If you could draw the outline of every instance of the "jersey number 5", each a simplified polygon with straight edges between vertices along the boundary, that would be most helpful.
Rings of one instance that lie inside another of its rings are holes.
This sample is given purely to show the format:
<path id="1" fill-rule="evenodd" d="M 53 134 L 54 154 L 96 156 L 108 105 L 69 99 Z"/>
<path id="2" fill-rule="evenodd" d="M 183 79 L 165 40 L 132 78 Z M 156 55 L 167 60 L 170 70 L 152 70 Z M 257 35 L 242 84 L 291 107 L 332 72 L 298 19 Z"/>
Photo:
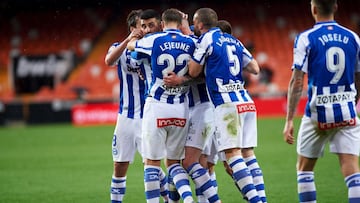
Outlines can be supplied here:
<path id="1" fill-rule="evenodd" d="M 230 67 L 229 66 L 230 72 L 233 76 L 234 76 L 238 75 L 240 71 L 240 62 L 238 57 L 235 53 L 236 51 L 236 47 L 233 45 L 228 45 L 226 46 L 227 54 L 228 58 Z"/>

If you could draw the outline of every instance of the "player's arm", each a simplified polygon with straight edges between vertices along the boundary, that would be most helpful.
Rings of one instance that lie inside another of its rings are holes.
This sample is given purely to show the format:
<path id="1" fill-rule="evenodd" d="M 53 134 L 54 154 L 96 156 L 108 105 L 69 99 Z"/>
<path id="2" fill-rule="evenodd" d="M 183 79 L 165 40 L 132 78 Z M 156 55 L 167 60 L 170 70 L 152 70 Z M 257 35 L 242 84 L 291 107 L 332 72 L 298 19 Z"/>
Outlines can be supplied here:
<path id="1" fill-rule="evenodd" d="M 133 38 L 136 36 L 138 37 L 142 35 L 141 34 L 139 31 L 140 30 L 133 30 L 128 36 L 128 37 L 123 40 L 119 46 L 113 47 L 110 49 L 108 54 L 106 55 L 105 60 L 105 64 L 109 66 L 110 66 L 114 65 L 116 61 L 121 55 L 127 46 L 128 42 Z"/>
<path id="2" fill-rule="evenodd" d="M 360 72 L 356 72 L 355 75 L 355 85 L 357 92 L 357 94 L 355 98 L 355 103 L 358 104 L 360 97 Z"/>
<path id="3" fill-rule="evenodd" d="M 125 49 L 128 42 L 127 37 L 121 44 L 115 47 L 112 47 L 110 48 L 108 53 L 105 58 L 105 63 L 107 66 L 111 66 L 115 65 L 116 59 L 117 61 Z"/>
<path id="4" fill-rule="evenodd" d="M 189 72 L 188 70 L 189 75 L 191 78 L 195 78 L 199 77 L 203 70 L 203 65 L 202 65 L 198 63 L 192 59 L 191 58 L 188 64 Z"/>
<path id="5" fill-rule="evenodd" d="M 188 15 L 180 11 L 180 13 L 182 16 L 182 22 L 180 26 L 180 30 L 183 34 L 188 35 L 192 35 L 193 33 L 190 28 L 190 26 L 188 20 Z"/>
<path id="6" fill-rule="evenodd" d="M 284 135 L 284 139 L 287 143 L 292 144 L 294 143 L 294 132 L 293 121 L 296 111 L 299 102 L 302 94 L 303 89 L 304 77 L 304 72 L 295 68 L 293 71 L 292 76 L 290 80 L 288 91 L 287 102 L 287 110 L 286 121 L 283 133 Z"/>
<path id="7" fill-rule="evenodd" d="M 133 35 L 129 37 L 129 40 L 126 45 L 126 48 L 132 51 L 135 49 L 136 41 L 144 36 L 144 33 L 140 30 L 142 29 L 136 29 L 132 32 L 133 34 Z"/>
<path id="8" fill-rule="evenodd" d="M 167 86 L 174 87 L 176 86 L 187 85 L 191 82 L 196 80 L 199 81 L 200 79 L 201 78 L 196 78 L 196 79 L 191 77 L 191 76 L 187 74 L 183 76 L 178 76 L 176 73 L 172 72 L 171 72 L 167 74 L 169 75 L 163 77 L 164 84 Z"/>
<path id="9" fill-rule="evenodd" d="M 295 68 L 292 73 L 292 76 L 289 85 L 287 99 L 288 97 L 286 121 L 287 120 L 293 120 L 294 117 L 296 112 L 297 106 L 300 100 L 302 93 L 303 89 L 304 77 L 304 72 Z"/>
<path id="10" fill-rule="evenodd" d="M 256 75 L 259 74 L 260 69 L 258 64 L 256 60 L 254 59 L 253 59 L 248 63 L 249 64 L 245 66 L 244 69 L 245 70 L 251 73 Z"/>
<path id="11" fill-rule="evenodd" d="M 133 38 L 127 43 L 127 47 L 126 45 L 127 49 L 128 49 L 132 51 L 136 50 L 135 49 L 136 41 L 139 39 L 135 38 Z"/>

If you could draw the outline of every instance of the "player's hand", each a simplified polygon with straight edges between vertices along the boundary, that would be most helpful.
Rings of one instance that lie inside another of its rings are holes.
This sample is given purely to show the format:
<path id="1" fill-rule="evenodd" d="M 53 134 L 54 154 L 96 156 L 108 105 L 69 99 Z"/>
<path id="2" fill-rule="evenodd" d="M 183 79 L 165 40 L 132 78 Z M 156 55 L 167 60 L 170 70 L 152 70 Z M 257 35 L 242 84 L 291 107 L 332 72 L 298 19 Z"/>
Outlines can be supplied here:
<path id="1" fill-rule="evenodd" d="M 128 39 L 130 39 L 134 38 L 138 39 L 142 38 L 144 35 L 143 31 L 140 29 L 135 29 L 129 34 Z"/>
<path id="2" fill-rule="evenodd" d="M 173 72 L 169 72 L 168 74 L 163 77 L 164 84 L 167 86 L 174 87 L 180 85 L 182 82 L 182 78 L 176 75 L 177 74 Z"/>
<path id="3" fill-rule="evenodd" d="M 293 121 L 286 121 L 283 132 L 284 140 L 286 142 L 289 144 L 294 144 L 294 130 Z"/>
<path id="4" fill-rule="evenodd" d="M 188 14 L 185 13 L 181 11 L 178 12 L 181 14 L 182 18 L 187 20 L 188 18 Z"/>

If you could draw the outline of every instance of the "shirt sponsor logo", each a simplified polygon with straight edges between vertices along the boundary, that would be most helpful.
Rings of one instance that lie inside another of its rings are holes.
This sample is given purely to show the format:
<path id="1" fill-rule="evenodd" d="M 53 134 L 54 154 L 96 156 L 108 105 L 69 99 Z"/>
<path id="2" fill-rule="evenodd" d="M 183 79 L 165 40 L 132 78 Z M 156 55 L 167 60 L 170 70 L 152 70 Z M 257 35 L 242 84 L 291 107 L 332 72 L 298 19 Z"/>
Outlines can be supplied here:
<path id="1" fill-rule="evenodd" d="M 238 113 L 249 112 L 256 112 L 256 108 L 255 104 L 251 103 L 243 103 L 245 104 L 241 104 L 237 105 L 237 107 Z"/>
<path id="2" fill-rule="evenodd" d="M 184 127 L 186 123 L 186 119 L 180 118 L 160 118 L 162 119 L 157 119 L 157 127 L 160 128 L 169 126 Z"/>
<path id="3" fill-rule="evenodd" d="M 324 95 L 318 95 L 316 98 L 316 104 L 318 105 L 335 104 L 345 102 L 349 102 L 353 100 L 351 93 L 334 93 L 336 94 Z"/>
<path id="4" fill-rule="evenodd" d="M 318 122 L 318 126 L 320 130 L 327 130 L 340 127 L 351 126 L 355 126 L 356 124 L 356 120 L 357 119 L 353 118 L 352 119 L 340 122 L 334 123 L 324 123 Z"/>
<path id="5" fill-rule="evenodd" d="M 244 90 L 244 87 L 242 83 L 234 83 L 232 84 L 228 84 L 219 86 L 219 92 L 232 92 L 237 91 Z"/>
<path id="6" fill-rule="evenodd" d="M 164 85 L 160 86 L 164 89 L 166 94 L 171 95 L 177 95 L 182 94 L 186 92 L 188 88 L 187 86 L 183 86 L 171 87 Z"/>

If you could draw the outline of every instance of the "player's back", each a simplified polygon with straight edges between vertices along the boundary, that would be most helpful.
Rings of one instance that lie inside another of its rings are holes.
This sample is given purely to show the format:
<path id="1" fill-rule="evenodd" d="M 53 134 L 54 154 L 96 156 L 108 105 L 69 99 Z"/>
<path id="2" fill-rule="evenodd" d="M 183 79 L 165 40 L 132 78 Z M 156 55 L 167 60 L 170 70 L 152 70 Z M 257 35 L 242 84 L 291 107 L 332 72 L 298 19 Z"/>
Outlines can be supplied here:
<path id="1" fill-rule="evenodd" d="M 164 86 L 163 77 L 164 76 L 171 72 L 175 72 L 177 75 L 182 76 L 186 74 L 188 70 L 187 64 L 195 49 L 195 43 L 192 38 L 184 35 L 178 30 L 169 29 L 165 31 L 148 36 L 138 41 L 135 50 L 145 53 L 151 56 L 152 77 L 149 92 L 148 90 L 149 95 L 160 101 L 170 103 L 180 103 L 184 102 L 186 94 L 188 90 L 187 86 L 170 87 Z"/>
<path id="2" fill-rule="evenodd" d="M 208 43 L 211 51 L 207 59 L 205 68 L 206 82 L 210 97 L 215 106 L 229 102 L 241 101 L 242 102 L 251 101 L 251 99 L 244 87 L 244 80 L 242 76 L 242 71 L 244 67 L 252 58 L 249 52 L 244 47 L 240 41 L 231 35 L 222 33 L 218 28 L 214 28 L 209 31 L 209 34 L 205 35 L 203 39 L 200 39 L 200 43 Z"/>
<path id="3" fill-rule="evenodd" d="M 360 42 L 358 36 L 353 32 L 348 29 L 341 26 L 334 21 L 329 22 L 318 23 L 311 29 L 299 35 L 297 40 L 303 40 L 304 43 L 299 43 L 299 46 L 307 46 L 308 54 L 307 66 L 301 64 L 302 57 L 296 57 L 295 67 L 298 64 L 303 70 L 308 73 L 308 87 L 309 103 L 306 109 L 306 115 L 320 122 L 340 122 L 344 120 L 348 120 L 356 116 L 356 112 L 354 102 L 354 98 L 356 93 L 354 81 L 354 77 L 355 67 L 360 72 L 359 58 Z"/>
<path id="4" fill-rule="evenodd" d="M 317 24 L 311 32 L 307 35 L 310 41 L 309 63 L 308 72 L 310 78 L 315 86 L 345 85 L 349 85 L 354 82 L 353 78 L 354 69 L 356 65 L 359 52 L 359 43 L 358 38 L 355 33 L 341 26 L 334 22 L 325 23 Z"/>

